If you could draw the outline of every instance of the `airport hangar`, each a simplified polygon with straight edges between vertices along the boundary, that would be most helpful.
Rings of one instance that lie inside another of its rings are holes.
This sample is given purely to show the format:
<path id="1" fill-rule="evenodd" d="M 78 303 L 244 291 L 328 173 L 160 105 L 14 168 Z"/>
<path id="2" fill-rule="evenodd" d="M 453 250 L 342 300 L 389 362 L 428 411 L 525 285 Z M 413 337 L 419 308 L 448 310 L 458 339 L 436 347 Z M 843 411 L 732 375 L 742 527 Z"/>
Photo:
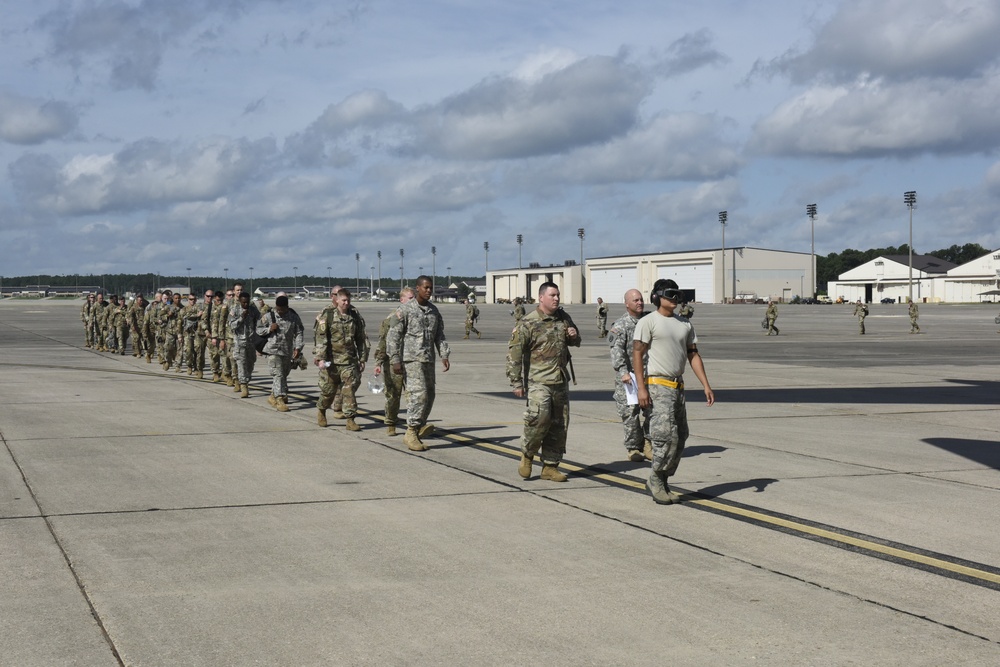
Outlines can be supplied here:
<path id="1" fill-rule="evenodd" d="M 528 267 L 487 271 L 486 303 L 504 302 L 518 297 L 536 299 L 539 284 L 550 280 L 559 286 L 563 303 L 595 303 L 598 297 L 609 303 L 622 303 L 627 289 L 638 288 L 647 300 L 654 281 L 663 278 L 673 279 L 687 294 L 690 301 L 705 303 L 742 302 L 771 299 L 787 302 L 798 296 L 812 296 L 815 264 L 810 253 L 743 247 L 699 250 L 587 258 L 583 267 L 571 260 L 559 265 L 542 266 L 536 263 Z"/>

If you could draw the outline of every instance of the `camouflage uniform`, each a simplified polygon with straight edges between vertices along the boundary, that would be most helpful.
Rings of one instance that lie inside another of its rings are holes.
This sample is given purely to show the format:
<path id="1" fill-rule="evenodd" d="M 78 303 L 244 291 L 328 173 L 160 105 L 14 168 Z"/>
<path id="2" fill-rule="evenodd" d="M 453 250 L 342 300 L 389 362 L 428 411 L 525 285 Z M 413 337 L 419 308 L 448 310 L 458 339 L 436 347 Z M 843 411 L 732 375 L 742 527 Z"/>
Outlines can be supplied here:
<path id="1" fill-rule="evenodd" d="M 210 340 L 208 347 L 210 366 L 213 376 L 213 382 L 218 382 L 221 377 L 221 360 L 225 353 L 219 347 L 220 341 L 225 341 L 225 326 L 224 322 L 228 317 L 228 310 L 222 301 L 215 303 L 214 297 L 212 307 L 208 320 L 208 336 Z M 255 329 L 257 317 L 252 322 Z"/>
<path id="2" fill-rule="evenodd" d="M 160 323 L 159 315 L 163 304 L 161 300 L 152 303 L 147 307 L 146 314 L 147 325 L 152 337 L 152 350 L 157 354 L 158 363 L 163 364 L 163 338 Z"/>
<path id="3" fill-rule="evenodd" d="M 777 308 L 775 303 L 771 302 L 768 306 L 766 311 L 767 331 L 768 336 L 772 335 L 772 330 L 775 335 L 779 335 L 780 331 L 775 325 L 775 322 L 778 316 Z"/>
<path id="4" fill-rule="evenodd" d="M 92 310 L 93 315 L 94 342 L 95 348 L 99 351 L 107 351 L 107 324 L 109 303 L 101 299 L 96 301 Z"/>
<path id="5" fill-rule="evenodd" d="M 606 326 L 608 314 L 608 307 L 606 303 L 602 303 L 598 305 L 596 317 L 598 321 L 598 330 L 599 338 L 605 338 L 607 335 L 607 328 Z"/>
<path id="6" fill-rule="evenodd" d="M 158 315 L 163 341 L 163 369 L 168 370 L 175 363 L 177 353 L 178 337 L 180 330 L 180 321 L 179 314 L 180 308 L 171 302 L 161 306 L 159 310 Z"/>
<path id="7" fill-rule="evenodd" d="M 94 342 L 93 329 L 93 313 L 95 302 L 96 301 L 88 297 L 81 310 L 81 322 L 83 323 L 85 332 L 85 347 L 91 348 Z"/>
<path id="8" fill-rule="evenodd" d="M 125 350 L 128 334 L 127 306 L 123 305 L 112 305 L 110 314 L 109 325 L 109 337 L 114 343 L 114 351 L 121 355 L 125 355 Z"/>
<path id="9" fill-rule="evenodd" d="M 865 326 L 864 321 L 869 312 L 868 307 L 859 301 L 856 305 L 854 312 L 854 316 L 858 317 L 859 327 L 859 333 L 864 336 L 865 333 Z"/>
<path id="10" fill-rule="evenodd" d="M 276 310 L 272 309 L 257 322 L 257 334 L 261 336 L 268 336 L 270 326 L 274 323 L 278 324 L 278 330 L 269 336 L 264 349 L 272 375 L 272 398 L 286 397 L 288 393 L 287 378 L 291 370 L 291 363 L 293 351 L 301 353 L 304 343 L 304 330 L 301 320 L 295 311 L 290 309 L 283 317 Z"/>
<path id="11" fill-rule="evenodd" d="M 465 338 L 468 339 L 471 332 L 475 332 L 480 339 L 482 334 L 475 328 L 475 323 L 479 315 L 477 306 L 472 303 L 467 303 L 466 306 L 465 334 Z"/>
<path id="12" fill-rule="evenodd" d="M 421 306 L 416 298 L 397 308 L 393 315 L 397 321 L 390 327 L 387 342 L 387 351 L 391 364 L 402 364 L 407 403 L 407 428 L 417 430 L 425 425 L 435 398 L 435 351 L 444 359 L 449 359 L 450 349 L 445 337 L 443 320 L 439 311 L 432 302 Z"/>
<path id="13" fill-rule="evenodd" d="M 223 306 L 213 307 L 213 316 L 220 317 L 215 311 L 221 311 L 228 319 L 228 330 L 232 332 L 233 348 L 232 353 L 235 363 L 235 383 L 239 385 L 249 385 L 256 361 L 256 350 L 254 346 L 254 335 L 256 331 L 257 323 L 261 321 L 261 315 L 255 306 L 251 303 L 245 311 L 237 299 L 233 308 L 227 309 Z M 218 365 L 218 354 L 214 362 Z"/>
<path id="14" fill-rule="evenodd" d="M 910 333 L 920 333 L 920 328 L 917 322 L 919 314 L 917 303 L 911 301 L 909 305 L 908 310 L 911 328 Z"/>
<path id="15" fill-rule="evenodd" d="M 222 303 L 214 309 L 215 323 L 211 333 L 217 344 L 216 348 L 219 362 L 219 370 L 222 379 L 228 384 L 232 381 L 232 377 L 237 371 L 234 362 L 231 362 L 231 336 L 229 322 L 229 315 L 231 299 L 224 299 Z"/>
<path id="16" fill-rule="evenodd" d="M 522 439 L 522 454 L 531 459 L 541 448 L 541 460 L 545 466 L 558 466 L 566 449 L 566 441 L 570 415 L 567 366 L 570 359 L 569 346 L 581 346 L 580 335 L 567 340 L 567 328 L 576 326 L 566 312 L 560 309 L 549 317 L 537 308 L 517 323 L 512 333 L 505 372 L 513 388 L 526 387 L 527 406 L 524 416 L 524 427 Z"/>
<path id="17" fill-rule="evenodd" d="M 335 413 L 342 413 L 344 384 L 338 384 L 334 394 L 332 406 Z M 353 304 L 349 306 L 349 314 L 354 318 L 356 327 L 364 331 L 366 330 L 366 322 L 357 309 Z M 352 386 L 352 391 L 356 394 L 361 382 L 361 376 L 359 372 Z M 319 319 L 318 316 L 314 326 L 314 332 Z"/>
<path id="18" fill-rule="evenodd" d="M 144 314 L 144 310 L 140 301 L 137 297 L 128 308 L 126 315 L 127 322 L 133 343 L 133 357 L 137 357 L 144 353 L 144 346 L 145 340 L 142 334 L 142 323 Z"/>
<path id="19" fill-rule="evenodd" d="M 615 390 L 613 395 L 624 430 L 624 445 L 629 454 L 635 452 L 642 453 L 648 434 L 649 410 L 644 410 L 637 404 L 629 404 L 627 398 L 622 378 L 632 372 L 632 352 L 634 331 L 638 320 L 626 311 L 612 326 L 608 334 L 611 362 L 615 375 Z"/>
<path id="20" fill-rule="evenodd" d="M 378 341 L 374 355 L 374 362 L 380 365 L 384 382 L 385 408 L 384 425 L 389 426 L 395 426 L 398 420 L 398 413 L 403 387 L 403 375 L 394 373 L 387 352 L 387 341 L 390 328 L 395 320 L 394 313 L 391 313 L 381 322 Z"/>
<path id="21" fill-rule="evenodd" d="M 236 366 L 234 350 L 235 344 L 234 336 L 229 323 L 228 312 L 232 311 L 235 307 L 239 305 L 238 299 L 234 297 L 224 299 L 223 305 L 226 309 L 227 313 L 224 323 L 224 337 L 226 342 L 222 364 L 223 378 L 228 386 L 233 386 L 237 383 L 235 378 L 238 374 L 238 370 Z"/>
<path id="22" fill-rule="evenodd" d="M 147 363 L 151 363 L 151 359 L 156 347 L 156 339 L 154 319 L 154 315 L 159 307 L 159 301 L 148 303 L 144 309 L 141 316 L 141 334 L 144 340 L 144 351 Z"/>
<path id="23" fill-rule="evenodd" d="M 360 364 L 368 361 L 370 345 L 365 332 L 363 319 L 354 316 L 350 311 L 342 315 L 335 306 L 327 306 L 321 314 L 316 326 L 313 355 L 314 359 L 321 359 L 329 364 L 320 367 L 318 381 L 320 393 L 317 403 L 318 410 L 324 411 L 332 405 L 337 389 L 341 389 L 343 414 L 348 418 L 353 418 L 357 413 L 356 387 L 360 386 Z"/>
<path id="24" fill-rule="evenodd" d="M 513 311 L 513 315 L 516 321 L 520 321 L 525 315 L 525 308 L 522 301 L 517 300 L 514 307 Z"/>
<path id="25" fill-rule="evenodd" d="M 678 310 L 678 314 L 690 320 L 693 317 L 694 309 L 688 302 L 683 303 Z"/>
<path id="26" fill-rule="evenodd" d="M 189 375 L 193 375 L 196 369 L 195 341 L 199 324 L 203 313 L 199 304 L 196 302 L 184 306 L 181 310 L 180 314 L 183 345 L 182 349 L 184 362 L 187 366 Z M 180 368 L 180 363 L 178 363 L 178 371 Z"/>

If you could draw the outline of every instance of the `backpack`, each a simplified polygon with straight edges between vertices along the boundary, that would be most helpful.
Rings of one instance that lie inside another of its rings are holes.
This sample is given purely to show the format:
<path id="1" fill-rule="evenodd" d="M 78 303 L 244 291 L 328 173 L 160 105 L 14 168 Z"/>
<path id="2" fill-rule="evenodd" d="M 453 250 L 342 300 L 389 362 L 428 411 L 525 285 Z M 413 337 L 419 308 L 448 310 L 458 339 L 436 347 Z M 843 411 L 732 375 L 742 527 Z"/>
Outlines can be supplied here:
<path id="1" fill-rule="evenodd" d="M 472 311 L 472 319 L 474 320 L 479 318 L 480 314 L 478 307 L 474 305 Z"/>

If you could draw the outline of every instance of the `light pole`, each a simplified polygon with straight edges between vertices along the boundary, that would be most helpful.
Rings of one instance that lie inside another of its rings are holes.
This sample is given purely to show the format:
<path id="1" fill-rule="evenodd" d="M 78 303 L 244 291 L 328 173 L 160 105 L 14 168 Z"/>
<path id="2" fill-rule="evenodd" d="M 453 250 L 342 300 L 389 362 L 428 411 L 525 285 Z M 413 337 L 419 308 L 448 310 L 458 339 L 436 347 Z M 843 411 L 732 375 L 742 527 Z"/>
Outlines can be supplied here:
<path id="1" fill-rule="evenodd" d="M 807 207 L 807 214 L 810 219 L 811 225 L 811 250 L 812 284 L 812 298 L 816 299 L 817 289 L 816 264 L 815 246 L 814 225 L 817 214 L 817 204 L 809 204 Z"/>
<path id="2" fill-rule="evenodd" d="M 489 246 L 489 242 L 485 241 L 483 244 L 484 249 L 485 253 L 485 268 L 487 274 L 488 272 L 488 260 Z"/>
<path id="3" fill-rule="evenodd" d="M 370 300 L 374 300 L 375 296 L 374 289 L 374 271 L 375 267 L 372 265 L 370 268 Z"/>
<path id="4" fill-rule="evenodd" d="M 432 252 L 432 285 L 436 284 L 436 246 L 432 246 L 431 250 Z M 432 301 L 434 297 L 433 291 L 434 293 L 436 291 L 436 287 L 432 287 Z"/>
<path id="5" fill-rule="evenodd" d="M 228 268 L 224 268 L 225 280 L 225 289 L 228 290 Z"/>
<path id="6" fill-rule="evenodd" d="M 913 303 L 913 235 L 912 228 L 913 210 L 916 206 L 916 191 L 908 191 L 904 193 L 904 202 L 909 210 L 909 246 L 908 250 L 909 254 L 909 302 Z"/>
<path id="7" fill-rule="evenodd" d="M 356 252 L 355 256 L 356 260 L 356 287 L 355 294 L 358 294 L 360 290 L 360 254 Z"/>
<path id="8" fill-rule="evenodd" d="M 403 287 L 404 267 L 404 249 L 400 247 L 399 251 L 400 259 L 400 291 Z"/>
<path id="9" fill-rule="evenodd" d="M 719 222 L 722 226 L 722 284 L 723 288 L 722 293 L 722 303 L 725 303 L 725 294 L 724 296 L 725 288 L 725 229 L 728 218 L 728 211 L 721 211 L 718 215 Z"/>
<path id="10" fill-rule="evenodd" d="M 332 285 L 331 276 L 331 272 L 332 268 L 331 266 L 327 266 L 328 276 L 328 293 L 331 289 Z"/>
<path id="11" fill-rule="evenodd" d="M 187 266 L 186 270 L 188 274 L 188 280 L 189 294 L 193 293 L 192 292 L 191 281 L 191 276 L 190 271 L 191 273 L 191 268 Z"/>
<path id="12" fill-rule="evenodd" d="M 252 296 L 253 294 L 253 266 L 249 267 L 250 275 L 250 281 L 249 279 L 250 287 L 250 292 Z"/>
<path id="13" fill-rule="evenodd" d="M 378 287 L 379 295 L 381 292 L 381 262 L 382 254 L 381 250 L 377 250 L 378 268 Z"/>
<path id="14" fill-rule="evenodd" d="M 448 274 L 448 286 L 450 289 L 451 282 L 452 284 L 451 273 L 452 267 L 448 266 L 447 268 Z"/>
<path id="15" fill-rule="evenodd" d="M 518 262 L 518 268 L 521 269 L 522 267 L 522 256 L 523 234 L 517 234 L 516 241 L 519 247 L 518 248 L 519 257 Z"/>
<path id="16" fill-rule="evenodd" d="M 580 240 L 580 265 L 583 266 L 583 242 L 585 238 L 585 228 L 579 228 L 577 233 Z"/>
<path id="17" fill-rule="evenodd" d="M 297 266 L 293 266 L 293 298 L 297 293 Z"/>

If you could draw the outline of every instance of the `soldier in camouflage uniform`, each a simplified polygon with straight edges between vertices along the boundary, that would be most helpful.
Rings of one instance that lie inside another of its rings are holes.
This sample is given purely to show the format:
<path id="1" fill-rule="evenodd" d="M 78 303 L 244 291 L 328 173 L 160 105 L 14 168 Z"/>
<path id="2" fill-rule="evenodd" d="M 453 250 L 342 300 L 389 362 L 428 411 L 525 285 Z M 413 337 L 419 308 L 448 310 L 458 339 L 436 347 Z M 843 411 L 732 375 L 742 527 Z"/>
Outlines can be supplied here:
<path id="1" fill-rule="evenodd" d="M 203 313 L 194 294 L 190 294 L 186 297 L 187 303 L 182 308 L 180 313 L 182 337 L 182 357 L 187 367 L 188 375 L 194 375 L 196 363 L 195 356 L 195 341 L 199 324 Z M 178 373 L 181 365 L 179 362 L 178 367 Z"/>
<path id="2" fill-rule="evenodd" d="M 235 362 L 236 380 L 235 384 L 239 389 L 241 398 L 249 398 L 249 385 L 256 359 L 256 350 L 254 346 L 254 336 L 257 324 L 261 320 L 261 315 L 257 308 L 250 303 L 250 296 L 248 292 L 241 292 L 232 309 L 217 308 L 223 311 L 228 319 L 228 330 L 232 332 L 233 347 L 232 351 Z"/>
<path id="3" fill-rule="evenodd" d="M 347 415 L 343 412 L 343 395 L 344 385 L 337 384 L 332 404 L 333 412 L 333 417 L 337 419 L 345 419 Z M 366 330 L 366 324 L 364 319 L 355 306 L 349 305 L 349 314 L 355 319 L 355 325 L 361 329 Z M 331 305 L 326 307 L 331 309 L 336 310 L 336 305 L 337 295 L 341 289 L 345 289 L 340 285 L 334 285 L 331 289 Z M 356 395 L 361 383 L 361 374 L 359 373 L 352 388 Z M 322 313 L 314 320 L 314 336 Z"/>
<path id="4" fill-rule="evenodd" d="M 178 342 L 181 326 L 179 315 L 181 309 L 180 302 L 180 293 L 170 295 L 170 300 L 165 302 L 159 311 L 158 315 L 163 341 L 163 358 L 162 367 L 164 371 L 169 370 L 176 360 Z"/>
<path id="5" fill-rule="evenodd" d="M 117 297 L 117 304 L 113 303 L 110 318 L 109 325 L 110 329 L 109 334 L 111 339 L 114 343 L 113 351 L 123 356 L 125 352 L 129 329 L 127 315 L 128 308 L 124 295 Z"/>
<path id="6" fill-rule="evenodd" d="M 387 345 L 389 330 L 396 320 L 395 313 L 391 313 L 381 322 L 378 341 L 374 357 L 376 365 L 374 374 L 383 376 L 385 399 L 385 411 L 384 422 L 388 436 L 395 436 L 399 407 L 404 385 L 402 375 L 393 372 L 387 352 Z M 404 287 L 400 292 L 399 304 L 405 304 L 413 298 L 414 292 L 412 288 Z"/>
<path id="7" fill-rule="evenodd" d="M 433 426 L 426 423 L 435 398 L 435 351 L 440 355 L 444 373 L 450 369 L 450 348 L 445 337 L 443 320 L 436 306 L 430 301 L 433 290 L 433 283 L 430 277 L 422 275 L 417 278 L 414 299 L 398 307 L 393 315 L 397 321 L 390 327 L 387 343 L 387 351 L 394 373 L 403 375 L 407 401 L 407 431 L 403 441 L 411 451 L 423 451 L 427 449 L 420 438 L 432 433 Z"/>
<path id="8" fill-rule="evenodd" d="M 649 410 L 643 410 L 636 404 L 628 404 L 625 385 L 633 385 L 632 370 L 632 358 L 633 336 L 636 324 L 645 314 L 642 293 L 635 289 L 625 292 L 624 299 L 626 311 L 612 326 L 608 334 L 611 362 L 615 375 L 615 386 L 614 397 L 624 430 L 624 443 L 629 461 L 639 462 L 645 459 L 652 460 L 652 446 L 647 438 L 648 430 Z"/>
<path id="9" fill-rule="evenodd" d="M 224 306 L 222 293 L 216 292 L 213 296 L 213 305 L 208 321 L 208 350 L 210 365 L 213 375 L 212 381 L 218 383 L 221 379 L 221 360 L 224 355 L 225 335 L 225 327 L 224 320 L 228 318 L 228 309 Z M 256 328 L 256 318 L 253 324 Z"/>
<path id="10" fill-rule="evenodd" d="M 520 321 L 525 315 L 525 309 L 523 300 L 519 297 L 514 300 L 513 318 L 514 316 L 515 321 Z"/>
<path id="11" fill-rule="evenodd" d="M 301 320 L 297 314 L 288 307 L 288 296 L 277 296 L 275 302 L 275 307 L 259 320 L 257 326 L 257 334 L 268 338 L 263 353 L 268 356 L 268 362 L 272 377 L 272 391 L 267 401 L 279 411 L 284 412 L 290 411 L 287 402 L 287 379 L 293 363 L 298 361 L 304 344 L 303 327 Z"/>
<path id="12" fill-rule="evenodd" d="M 147 303 L 142 295 L 138 294 L 130 305 L 127 311 L 127 321 L 133 343 L 133 357 L 138 357 L 144 354 L 145 346 L 145 339 L 143 335 L 143 321 L 145 310 Z"/>
<path id="13" fill-rule="evenodd" d="M 659 504 L 671 504 L 679 501 L 681 496 L 670 491 L 667 480 L 677 469 L 689 432 L 686 415 L 683 373 L 688 362 L 704 388 L 708 406 L 714 405 L 714 394 L 709 384 L 702 359 L 697 348 L 697 337 L 689 320 L 677 316 L 674 311 L 683 299 L 683 294 L 674 281 L 669 279 L 659 279 L 654 284 L 650 300 L 658 309 L 639 320 L 636 326 L 632 354 L 640 408 L 650 408 L 649 436 L 653 446 L 653 457 L 650 476 L 646 485 L 654 501 Z"/>
<path id="14" fill-rule="evenodd" d="M 110 304 L 104 300 L 104 292 L 98 292 L 95 299 L 95 303 L 92 310 L 94 323 L 94 346 L 97 351 L 107 351 L 107 327 L 108 311 Z"/>
<path id="15" fill-rule="evenodd" d="M 772 335 L 772 330 L 774 335 L 779 335 L 780 331 L 775 325 L 775 322 L 778 316 L 778 313 L 776 305 L 773 300 L 769 300 L 765 316 L 767 324 L 767 334 L 768 336 Z"/>
<path id="16" fill-rule="evenodd" d="M 464 301 L 466 308 L 465 331 L 464 339 L 469 339 L 471 332 L 475 332 L 478 338 L 481 338 L 481 332 L 474 326 L 479 316 L 479 311 L 477 306 L 468 300 Z"/>
<path id="17" fill-rule="evenodd" d="M 224 326 L 225 334 L 225 344 L 222 348 L 225 354 L 222 364 L 223 380 L 227 386 L 233 387 L 235 392 L 241 391 L 237 380 L 238 372 L 235 361 L 234 350 L 235 341 L 229 325 L 228 313 Z M 238 302 L 238 297 L 243 291 L 243 283 L 235 282 L 232 290 L 227 292 L 226 299 L 224 302 L 227 311 L 234 309 Z"/>
<path id="18" fill-rule="evenodd" d="M 84 304 L 81 310 L 81 320 L 84 326 L 85 334 L 85 348 L 91 348 L 94 344 L 94 317 L 93 313 L 95 305 L 96 299 L 94 294 L 88 294 Z"/>
<path id="19" fill-rule="evenodd" d="M 146 362 L 151 363 L 152 356 L 156 350 L 156 330 L 155 315 L 161 305 L 162 293 L 157 291 L 154 296 L 154 300 L 144 308 L 142 324 L 142 331 L 145 342 L 144 342 Z"/>
<path id="20" fill-rule="evenodd" d="M 193 355 L 196 379 L 202 379 L 207 346 L 211 336 L 210 318 L 214 309 L 214 293 L 213 289 L 207 289 L 204 294 L 204 301 L 198 304 L 200 314 L 195 333 Z"/>
<path id="21" fill-rule="evenodd" d="M 358 432 L 362 428 L 356 423 L 357 405 L 355 386 L 360 386 L 360 379 L 369 356 L 370 348 L 363 322 L 351 314 L 350 292 L 342 288 L 336 293 L 336 308 L 327 307 L 321 314 L 316 326 L 313 356 L 315 365 L 319 368 L 318 382 L 320 393 L 317 403 L 317 424 L 322 427 L 327 426 L 326 411 L 333 402 L 337 389 L 341 387 L 343 411 L 347 419 L 346 430 Z"/>
<path id="22" fill-rule="evenodd" d="M 604 302 L 602 298 L 598 297 L 597 300 L 597 304 L 598 304 L 596 317 L 598 321 L 598 338 L 604 338 L 607 336 L 607 327 L 606 327 L 609 308 Z"/>
<path id="23" fill-rule="evenodd" d="M 859 327 L 859 334 L 864 336 L 866 332 L 864 321 L 867 316 L 868 316 L 869 312 L 867 305 L 863 304 L 861 299 L 858 299 L 856 305 L 853 315 L 858 317 Z"/>
<path id="24" fill-rule="evenodd" d="M 910 334 L 920 333 L 920 328 L 917 322 L 919 315 L 919 311 L 916 302 L 910 301 L 908 308 L 908 313 L 911 327 Z"/>
<path id="25" fill-rule="evenodd" d="M 582 344 L 579 332 L 569 315 L 559 307 L 560 291 L 554 283 L 546 282 L 540 286 L 538 294 L 538 307 L 519 321 L 512 332 L 506 366 L 506 373 L 515 396 L 527 398 L 522 441 L 522 456 L 518 469 L 519 476 L 530 479 L 534 456 L 541 450 L 542 471 L 540 478 L 557 482 L 565 482 L 568 477 L 557 469 L 566 449 L 566 441 L 570 415 L 567 366 L 570 362 L 569 347 Z"/>

